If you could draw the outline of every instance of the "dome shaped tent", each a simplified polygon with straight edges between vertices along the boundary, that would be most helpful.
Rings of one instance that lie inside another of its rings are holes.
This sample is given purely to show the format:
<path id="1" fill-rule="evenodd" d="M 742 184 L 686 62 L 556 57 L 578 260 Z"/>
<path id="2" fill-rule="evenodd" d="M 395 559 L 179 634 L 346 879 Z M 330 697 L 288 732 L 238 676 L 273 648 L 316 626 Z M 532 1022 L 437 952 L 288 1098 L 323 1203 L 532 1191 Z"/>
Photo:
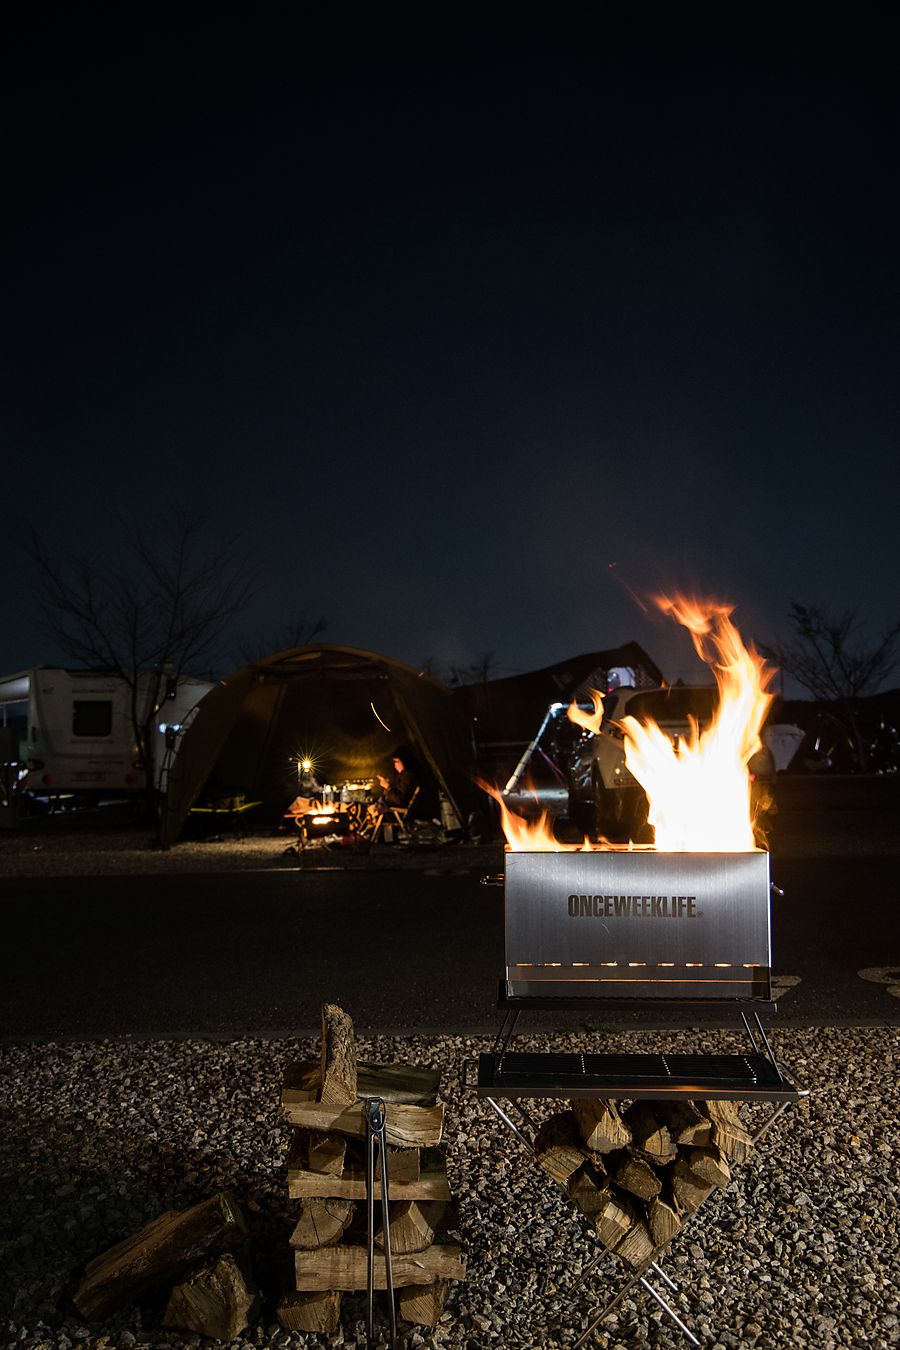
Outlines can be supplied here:
<path id="1" fill-rule="evenodd" d="M 169 777 L 160 843 L 166 849 L 175 841 L 194 803 L 209 784 L 262 799 L 273 816 L 280 814 L 296 785 L 298 759 L 312 757 L 320 782 L 338 782 L 383 772 L 396 745 L 407 744 L 444 791 L 462 822 L 473 808 L 471 725 L 445 686 L 397 660 L 352 648 L 322 644 L 288 650 L 255 662 L 234 673 L 203 697 L 183 737 Z"/>

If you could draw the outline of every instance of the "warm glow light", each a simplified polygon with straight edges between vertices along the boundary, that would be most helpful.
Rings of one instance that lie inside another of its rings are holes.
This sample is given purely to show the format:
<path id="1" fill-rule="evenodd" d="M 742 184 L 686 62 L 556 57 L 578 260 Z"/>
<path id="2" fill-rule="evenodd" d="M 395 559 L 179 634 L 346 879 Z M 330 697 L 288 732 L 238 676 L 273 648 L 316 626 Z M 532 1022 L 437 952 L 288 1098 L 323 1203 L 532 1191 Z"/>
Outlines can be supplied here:
<path id="1" fill-rule="evenodd" d="M 603 713 L 603 697 L 597 690 L 589 690 L 594 706 L 594 712 L 590 714 L 586 713 L 573 701 L 567 710 L 568 719 L 588 732 L 593 735 L 599 734 Z"/>
<path id="2" fill-rule="evenodd" d="M 650 798 L 649 821 L 655 832 L 654 849 L 667 851 L 740 852 L 755 849 L 748 761 L 761 747 L 760 731 L 773 696 L 767 691 L 774 673 L 751 646 L 746 648 L 730 618 L 732 606 L 677 596 L 657 598 L 659 607 L 689 629 L 697 652 L 713 671 L 719 691 L 718 705 L 709 725 L 701 731 L 694 718 L 690 718 L 690 734 L 670 739 L 655 722 L 627 716 L 616 727 L 624 739 L 626 766 Z M 513 851 L 572 851 L 623 848 L 601 839 L 598 843 L 562 844 L 555 838 L 550 814 L 544 811 L 537 820 L 526 820 L 510 812 L 500 792 L 484 783 L 480 785 L 498 801 L 508 848 Z M 573 702 L 566 712 L 569 719 L 593 736 L 599 734 L 603 715 L 603 696 L 591 690 L 594 712 L 586 713 Z"/>
<path id="3" fill-rule="evenodd" d="M 748 651 L 730 619 L 731 607 L 710 602 L 662 597 L 656 603 L 690 630 L 697 653 L 711 666 L 719 689 L 719 703 L 710 725 L 701 732 L 692 718 L 692 733 L 676 747 L 655 723 L 642 724 L 632 717 L 622 719 L 627 767 L 644 788 L 650 801 L 649 823 L 655 828 L 655 848 L 667 851 L 730 852 L 755 848 L 747 762 L 761 746 L 760 731 L 773 696 L 767 692 L 773 674 L 751 645 Z"/>
<path id="4" fill-rule="evenodd" d="M 301 760 L 301 768 L 305 771 L 309 771 L 312 766 L 312 761 L 308 759 Z"/>

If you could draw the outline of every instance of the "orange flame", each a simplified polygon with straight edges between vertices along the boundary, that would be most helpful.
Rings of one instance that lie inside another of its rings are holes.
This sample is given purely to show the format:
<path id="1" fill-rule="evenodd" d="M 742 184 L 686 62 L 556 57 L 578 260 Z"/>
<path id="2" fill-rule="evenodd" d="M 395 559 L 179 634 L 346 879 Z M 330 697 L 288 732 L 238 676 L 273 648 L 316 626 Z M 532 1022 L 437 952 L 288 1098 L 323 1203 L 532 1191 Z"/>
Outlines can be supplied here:
<path id="1" fill-rule="evenodd" d="M 591 734 L 595 735 L 599 733 L 603 715 L 603 697 L 597 690 L 589 690 L 594 706 L 594 712 L 591 714 L 585 713 L 574 700 L 567 710 L 568 719 Z"/>
<path id="2" fill-rule="evenodd" d="M 502 827 L 510 850 L 516 852 L 579 851 L 591 848 L 587 840 L 580 844 L 561 844 L 554 836 L 551 816 L 544 810 L 536 820 L 528 820 L 511 812 L 498 789 L 485 782 L 479 782 L 479 786 L 496 800 L 500 807 Z"/>
<path id="3" fill-rule="evenodd" d="M 761 746 L 760 730 L 773 696 L 767 692 L 773 673 L 752 647 L 746 648 L 730 619 L 731 607 L 707 601 L 660 597 L 656 603 L 690 630 L 697 653 L 712 667 L 719 690 L 719 706 L 709 727 L 700 733 L 695 723 L 690 736 L 676 748 L 655 723 L 642 724 L 628 716 L 620 724 L 626 739 L 626 766 L 644 788 L 650 801 L 649 823 L 655 827 L 655 848 L 668 851 L 745 851 L 755 848 L 751 815 L 748 761 Z"/>

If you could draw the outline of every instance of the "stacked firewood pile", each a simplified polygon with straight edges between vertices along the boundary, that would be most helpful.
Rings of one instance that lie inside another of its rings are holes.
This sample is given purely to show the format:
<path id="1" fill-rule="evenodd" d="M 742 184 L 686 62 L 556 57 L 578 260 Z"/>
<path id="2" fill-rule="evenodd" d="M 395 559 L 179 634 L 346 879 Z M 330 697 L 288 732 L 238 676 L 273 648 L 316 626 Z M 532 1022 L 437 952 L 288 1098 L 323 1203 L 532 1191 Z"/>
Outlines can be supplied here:
<path id="1" fill-rule="evenodd" d="M 378 1097 L 385 1103 L 390 1238 L 393 1284 L 398 1291 L 400 1317 L 430 1327 L 439 1322 L 449 1281 L 465 1279 L 462 1250 L 446 1236 L 454 1226 L 445 1155 L 440 1146 L 445 1108 L 438 1100 L 440 1073 L 429 1070 L 357 1060 L 352 1021 L 338 1006 L 325 1005 L 322 1011 L 323 1032 L 321 1062 L 291 1064 L 284 1075 L 282 1116 L 294 1129 L 287 1161 L 288 1197 L 298 1202 L 297 1223 L 291 1238 L 296 1288 L 282 1298 L 277 1316 L 286 1329 L 333 1334 L 338 1328 L 342 1293 L 367 1289 L 365 1150 L 366 1129 L 365 1098 Z M 375 1287 L 386 1289 L 381 1212 L 381 1161 L 376 1154 L 376 1234 Z"/>
<path id="2" fill-rule="evenodd" d="M 736 1105 L 729 1101 L 636 1101 L 620 1114 L 614 1101 L 588 1099 L 570 1101 L 570 1110 L 553 1115 L 541 1125 L 535 1143 L 535 1162 L 566 1188 L 570 1198 L 595 1227 L 602 1244 L 631 1267 L 640 1270 L 655 1258 L 657 1251 L 679 1231 L 684 1218 L 695 1211 L 716 1186 L 726 1187 L 731 1178 L 729 1163 L 746 1161 L 753 1143 L 740 1121 Z"/>

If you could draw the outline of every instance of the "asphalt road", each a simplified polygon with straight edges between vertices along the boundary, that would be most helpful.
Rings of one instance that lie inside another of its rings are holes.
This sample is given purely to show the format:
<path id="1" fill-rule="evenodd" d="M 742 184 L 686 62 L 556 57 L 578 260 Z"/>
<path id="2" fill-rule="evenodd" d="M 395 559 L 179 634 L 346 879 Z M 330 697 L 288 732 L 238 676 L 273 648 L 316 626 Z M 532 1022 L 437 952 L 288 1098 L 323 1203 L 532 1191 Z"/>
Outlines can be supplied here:
<path id="1" fill-rule="evenodd" d="M 156 876 L 118 876 L 5 880 L 0 900 L 3 940 L 0 955 L 0 1040 L 180 1036 L 280 1036 L 307 1032 L 316 1027 L 323 1000 L 347 1007 L 359 1028 L 473 1030 L 496 1026 L 495 994 L 503 963 L 503 890 L 481 887 L 476 873 L 381 870 L 360 872 L 326 870 Z M 900 1022 L 900 856 L 779 860 L 772 873 L 786 895 L 772 899 L 775 978 L 794 980 L 781 996 L 778 1021 L 823 1024 L 861 1021 Z M 877 980 L 860 978 L 859 970 L 880 970 Z"/>

